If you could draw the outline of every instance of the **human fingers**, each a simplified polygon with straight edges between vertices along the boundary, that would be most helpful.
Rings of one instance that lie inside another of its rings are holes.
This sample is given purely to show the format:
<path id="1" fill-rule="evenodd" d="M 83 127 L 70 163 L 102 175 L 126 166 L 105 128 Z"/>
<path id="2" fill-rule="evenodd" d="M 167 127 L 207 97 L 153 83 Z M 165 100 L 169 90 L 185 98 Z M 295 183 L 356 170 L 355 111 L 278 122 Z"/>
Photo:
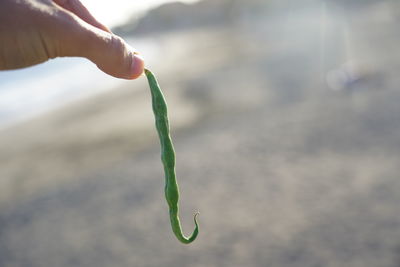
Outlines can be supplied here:
<path id="1" fill-rule="evenodd" d="M 86 57 L 97 65 L 100 69 L 106 73 L 119 78 L 134 79 L 138 77 L 142 74 L 144 66 L 144 62 L 134 49 L 127 44 L 123 39 L 113 34 L 100 29 L 84 21 L 74 14 L 70 12 L 64 12 L 62 11 L 58 13 L 59 18 L 59 29 L 55 31 L 55 37 L 58 41 L 58 56 L 75 56 Z"/>

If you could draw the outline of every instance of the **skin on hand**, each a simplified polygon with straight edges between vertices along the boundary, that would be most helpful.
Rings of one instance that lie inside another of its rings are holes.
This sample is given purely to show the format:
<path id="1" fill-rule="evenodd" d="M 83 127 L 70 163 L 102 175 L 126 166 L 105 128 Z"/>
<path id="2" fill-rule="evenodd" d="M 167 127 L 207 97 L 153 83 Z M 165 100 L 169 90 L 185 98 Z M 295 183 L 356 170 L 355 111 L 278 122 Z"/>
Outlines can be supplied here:
<path id="1" fill-rule="evenodd" d="M 144 61 L 131 46 L 125 43 L 123 39 L 111 33 L 109 29 L 95 19 L 79 0 L 0 0 L 0 70 L 16 69 L 30 66 L 44 62 L 51 58 L 62 57 L 84 57 L 92 61 L 104 72 L 117 78 L 134 79 L 142 74 L 144 66 Z"/>

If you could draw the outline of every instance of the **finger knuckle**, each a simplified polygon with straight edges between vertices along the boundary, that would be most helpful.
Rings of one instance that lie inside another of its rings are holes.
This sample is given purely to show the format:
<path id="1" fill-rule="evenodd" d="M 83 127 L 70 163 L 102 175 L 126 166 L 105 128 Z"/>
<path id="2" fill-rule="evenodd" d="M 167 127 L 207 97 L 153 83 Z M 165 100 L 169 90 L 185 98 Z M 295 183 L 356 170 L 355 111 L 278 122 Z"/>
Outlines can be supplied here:
<path id="1" fill-rule="evenodd" d="M 125 43 L 122 38 L 119 37 L 114 35 L 111 35 L 110 42 L 110 44 L 113 50 L 117 55 L 122 56 L 124 56 L 126 52 L 127 54 Z"/>

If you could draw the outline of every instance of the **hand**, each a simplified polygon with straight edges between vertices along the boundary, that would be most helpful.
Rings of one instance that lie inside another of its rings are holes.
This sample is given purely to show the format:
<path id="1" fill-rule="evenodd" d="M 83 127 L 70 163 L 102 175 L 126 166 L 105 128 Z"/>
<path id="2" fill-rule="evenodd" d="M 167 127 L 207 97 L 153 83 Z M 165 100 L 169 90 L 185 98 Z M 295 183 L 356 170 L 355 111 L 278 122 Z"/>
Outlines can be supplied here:
<path id="1" fill-rule="evenodd" d="M 107 27 L 98 22 L 78 0 L 0 0 L 0 70 L 13 69 L 26 67 L 40 63 L 56 57 L 85 57 L 95 63 L 100 69 L 106 73 L 119 78 L 134 79 L 142 74 L 144 66 L 143 59 L 128 45 L 119 37 L 111 33 Z"/>

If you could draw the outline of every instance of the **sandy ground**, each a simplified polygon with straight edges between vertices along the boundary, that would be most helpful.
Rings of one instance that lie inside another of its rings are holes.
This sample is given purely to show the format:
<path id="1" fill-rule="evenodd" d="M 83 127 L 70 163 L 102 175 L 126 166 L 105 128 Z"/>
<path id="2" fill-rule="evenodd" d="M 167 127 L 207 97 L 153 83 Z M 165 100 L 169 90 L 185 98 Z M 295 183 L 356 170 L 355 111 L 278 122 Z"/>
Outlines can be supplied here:
<path id="1" fill-rule="evenodd" d="M 189 246 L 179 244 L 171 233 L 163 191 L 164 181 L 150 104 L 150 96 L 144 78 L 132 82 L 132 88 L 122 88 L 63 108 L 0 133 L 0 267 L 89 266 L 298 266 L 395 267 L 400 265 L 400 183 L 399 174 L 400 128 L 399 55 L 395 52 L 399 44 L 397 21 L 385 1 L 359 12 L 344 11 L 338 6 L 324 4 L 288 10 L 270 17 L 244 17 L 228 27 L 198 29 L 194 31 L 159 35 L 154 41 L 163 44 L 165 54 L 162 64 L 153 67 L 165 92 L 170 108 L 171 123 L 177 155 L 177 171 L 181 194 L 181 214 L 185 233 L 192 230 L 192 212 L 200 210 L 200 232 L 199 239 Z M 353 79 L 340 82 L 341 72 L 353 74 Z M 340 67 L 350 60 L 359 67 Z"/>

